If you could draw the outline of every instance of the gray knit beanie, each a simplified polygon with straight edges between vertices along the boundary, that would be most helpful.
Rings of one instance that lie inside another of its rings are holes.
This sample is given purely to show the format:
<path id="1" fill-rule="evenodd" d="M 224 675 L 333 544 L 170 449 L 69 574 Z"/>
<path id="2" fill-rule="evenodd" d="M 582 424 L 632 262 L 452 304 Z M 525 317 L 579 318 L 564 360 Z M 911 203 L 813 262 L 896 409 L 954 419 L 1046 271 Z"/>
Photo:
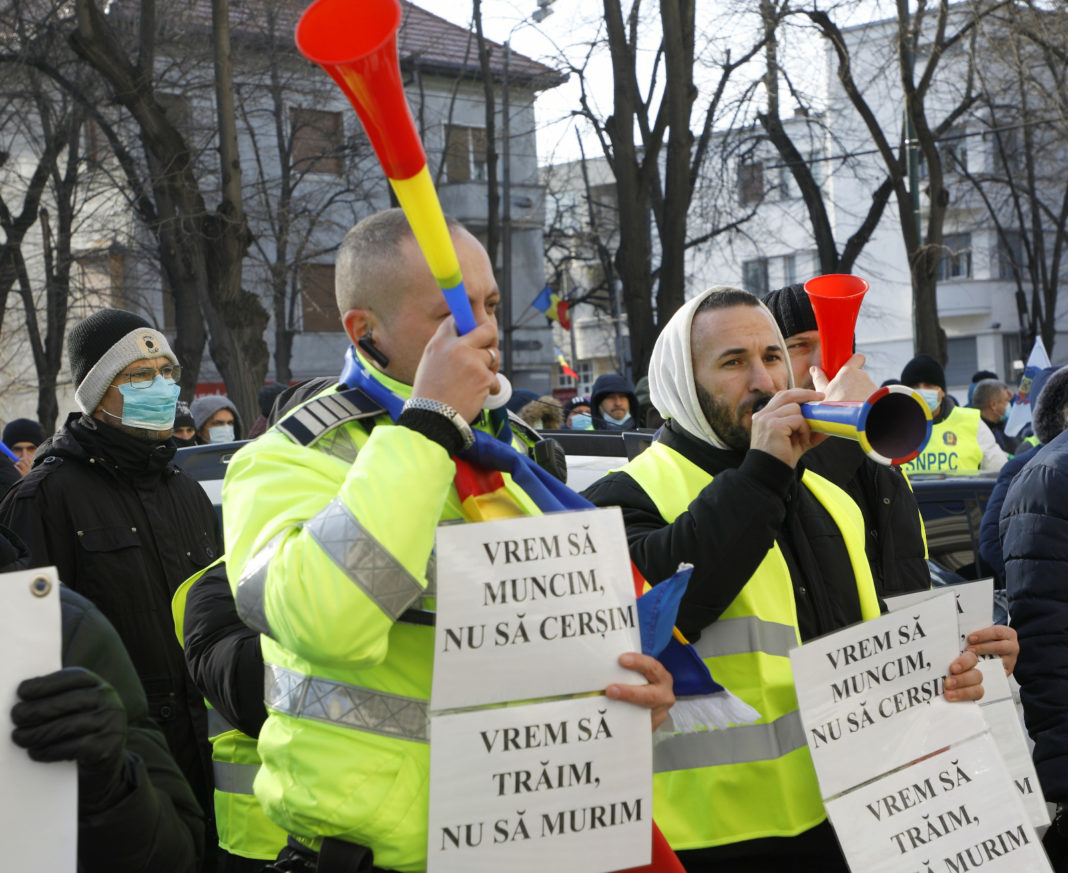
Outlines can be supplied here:
<path id="1" fill-rule="evenodd" d="M 75 398 L 81 410 L 90 416 L 95 411 L 108 388 L 118 374 L 135 361 L 163 356 L 176 366 L 178 362 L 165 336 L 153 328 L 144 318 L 128 311 L 117 309 L 104 309 L 85 318 L 70 330 L 67 341 L 68 353 L 73 382 L 76 387 Z"/>
<path id="2" fill-rule="evenodd" d="M 190 405 L 190 411 L 193 417 L 195 431 L 199 432 L 205 423 L 219 410 L 225 408 L 231 411 L 235 419 L 235 437 L 239 439 L 242 432 L 240 418 L 236 407 L 229 398 L 222 394 L 213 394 L 197 397 Z"/>

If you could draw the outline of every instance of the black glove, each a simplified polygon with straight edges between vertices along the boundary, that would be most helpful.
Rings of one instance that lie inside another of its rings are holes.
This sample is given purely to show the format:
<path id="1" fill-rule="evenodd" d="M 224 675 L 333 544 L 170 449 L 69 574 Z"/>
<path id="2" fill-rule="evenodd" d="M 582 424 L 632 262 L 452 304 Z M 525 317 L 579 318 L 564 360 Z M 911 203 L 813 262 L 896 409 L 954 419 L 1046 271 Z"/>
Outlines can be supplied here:
<path id="1" fill-rule="evenodd" d="M 1065 804 L 1058 804 L 1053 821 L 1043 837 L 1043 846 L 1047 853 L 1051 866 L 1056 873 L 1065 873 L 1068 869 L 1068 816 Z"/>
<path id="2" fill-rule="evenodd" d="M 127 724 L 125 708 L 116 690 L 95 673 L 80 667 L 69 667 L 56 672 L 22 681 L 16 690 L 21 701 L 12 708 L 11 717 L 16 727 L 12 734 L 13 742 L 27 750 L 31 759 L 42 762 L 72 760 L 77 761 L 79 777 L 79 800 L 82 808 L 92 810 L 107 808 L 125 794 L 127 758 L 125 751 Z"/>

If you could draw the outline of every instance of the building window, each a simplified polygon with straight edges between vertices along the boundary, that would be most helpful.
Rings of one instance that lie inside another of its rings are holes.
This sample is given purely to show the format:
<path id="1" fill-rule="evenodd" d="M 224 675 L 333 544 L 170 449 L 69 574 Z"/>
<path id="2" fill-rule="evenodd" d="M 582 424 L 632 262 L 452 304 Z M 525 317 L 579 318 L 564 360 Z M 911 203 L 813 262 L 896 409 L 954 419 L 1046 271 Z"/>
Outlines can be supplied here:
<path id="1" fill-rule="evenodd" d="M 817 186 L 822 186 L 827 177 L 827 163 L 823 149 L 816 149 L 809 152 L 808 158 L 811 174 Z"/>
<path id="2" fill-rule="evenodd" d="M 618 193 L 615 183 L 603 184 L 589 187 L 589 200 L 596 226 L 597 235 L 602 241 L 608 239 L 619 227 Z"/>
<path id="3" fill-rule="evenodd" d="M 790 200 L 794 195 L 793 191 L 794 181 L 790 168 L 784 163 L 778 167 L 778 200 Z"/>
<path id="4" fill-rule="evenodd" d="M 743 288 L 758 296 L 762 296 L 769 292 L 768 273 L 768 258 L 759 258 L 743 261 Z"/>
<path id="5" fill-rule="evenodd" d="M 342 329 L 340 323 L 334 290 L 334 264 L 304 264 L 301 269 L 302 325 L 303 332 L 336 332 Z"/>
<path id="6" fill-rule="evenodd" d="M 797 258 L 795 254 L 790 254 L 782 257 L 783 283 L 784 286 L 792 285 L 797 283 Z"/>
<path id="7" fill-rule="evenodd" d="M 739 197 L 742 205 L 758 204 L 764 197 L 763 163 L 743 161 L 739 164 L 738 173 Z"/>
<path id="8" fill-rule="evenodd" d="M 293 166 L 302 172 L 321 173 L 340 175 L 342 171 L 342 136 L 343 130 L 341 113 L 293 107 L 290 111 L 291 130 L 291 155 Z"/>
<path id="9" fill-rule="evenodd" d="M 946 234 L 943 239 L 943 251 L 937 267 L 937 277 L 939 281 L 950 279 L 972 278 L 972 265 L 971 236 L 969 232 L 964 234 Z"/>
<path id="10" fill-rule="evenodd" d="M 948 386 L 960 386 L 969 384 L 972 374 L 979 369 L 976 336 L 954 337 L 947 338 L 947 362 L 944 372 Z"/>
<path id="11" fill-rule="evenodd" d="M 84 124 L 84 151 L 87 161 L 94 166 L 103 163 L 110 154 L 110 145 L 100 125 L 93 118 L 87 118 Z"/>
<path id="12" fill-rule="evenodd" d="M 445 157 L 446 177 L 449 182 L 486 181 L 487 175 L 487 155 L 488 149 L 485 129 L 458 125 L 450 125 L 446 127 Z"/>
<path id="13" fill-rule="evenodd" d="M 997 264 L 998 278 L 1004 280 L 1015 280 L 1017 272 L 1022 274 L 1026 268 L 1027 260 L 1023 237 L 1020 231 L 1005 231 L 1004 240 L 999 235 L 997 251 Z"/>
<path id="14" fill-rule="evenodd" d="M 965 173 L 968 168 L 967 145 L 968 141 L 966 131 L 962 129 L 954 129 L 947 133 L 939 143 L 939 151 L 942 161 L 944 173 Z"/>
<path id="15" fill-rule="evenodd" d="M 185 95 L 161 92 L 156 94 L 156 100 L 162 108 L 167 119 L 182 136 L 188 145 L 192 148 L 191 135 L 192 130 L 191 123 L 192 115 L 189 100 Z"/>
<path id="16" fill-rule="evenodd" d="M 105 251 L 94 251 L 76 257 L 72 278 L 72 304 L 69 309 L 72 318 L 82 319 L 96 312 L 120 303 L 117 292 L 122 288 L 123 259 L 121 255 Z"/>

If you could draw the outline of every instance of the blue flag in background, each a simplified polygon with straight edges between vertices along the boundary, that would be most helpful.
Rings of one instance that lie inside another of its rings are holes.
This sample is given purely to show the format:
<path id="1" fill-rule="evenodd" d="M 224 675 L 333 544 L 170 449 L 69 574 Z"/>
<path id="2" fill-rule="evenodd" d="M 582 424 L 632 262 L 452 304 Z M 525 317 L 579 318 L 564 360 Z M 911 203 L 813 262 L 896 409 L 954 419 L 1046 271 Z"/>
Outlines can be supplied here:
<path id="1" fill-rule="evenodd" d="M 1029 356 L 1005 426 L 1005 433 L 1010 436 L 1016 436 L 1024 426 L 1032 421 L 1032 403 L 1036 398 L 1031 396 L 1031 385 L 1034 378 L 1039 372 L 1051 366 L 1048 354 L 1040 337 L 1037 336 Z"/>

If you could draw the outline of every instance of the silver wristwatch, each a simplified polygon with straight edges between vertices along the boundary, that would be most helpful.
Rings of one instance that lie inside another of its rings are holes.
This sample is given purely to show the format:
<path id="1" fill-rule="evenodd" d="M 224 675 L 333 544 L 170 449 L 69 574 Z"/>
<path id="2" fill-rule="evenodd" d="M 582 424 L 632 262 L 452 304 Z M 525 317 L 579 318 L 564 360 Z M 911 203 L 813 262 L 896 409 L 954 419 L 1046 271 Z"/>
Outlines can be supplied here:
<path id="1" fill-rule="evenodd" d="M 473 430 L 456 409 L 443 402 L 426 398 L 414 397 L 407 400 L 404 405 L 403 410 L 412 409 L 425 410 L 437 413 L 448 419 L 459 432 L 463 440 L 463 451 L 469 448 L 475 443 L 475 436 Z"/>

